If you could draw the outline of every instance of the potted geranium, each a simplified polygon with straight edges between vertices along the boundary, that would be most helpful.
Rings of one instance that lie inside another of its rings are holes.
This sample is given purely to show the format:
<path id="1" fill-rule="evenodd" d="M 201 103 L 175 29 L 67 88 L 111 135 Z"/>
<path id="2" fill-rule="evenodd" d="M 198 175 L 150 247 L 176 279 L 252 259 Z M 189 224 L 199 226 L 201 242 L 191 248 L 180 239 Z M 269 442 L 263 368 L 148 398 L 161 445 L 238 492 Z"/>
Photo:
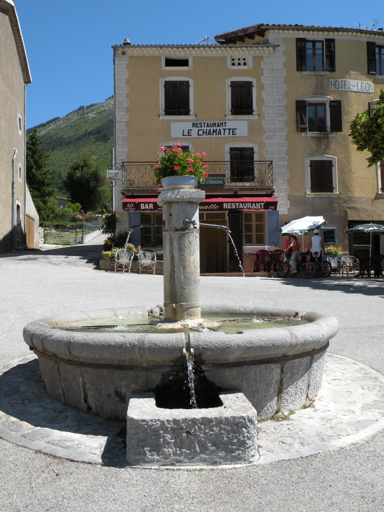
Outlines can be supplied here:
<path id="1" fill-rule="evenodd" d="M 182 177 L 189 177 L 187 185 L 192 186 L 196 186 L 198 181 L 203 181 L 209 175 L 206 171 L 207 165 L 203 163 L 203 158 L 206 154 L 195 153 L 188 151 L 183 153 L 180 142 L 176 142 L 174 146 L 170 148 L 161 147 L 159 150 L 159 155 L 156 161 L 156 166 L 154 170 L 157 185 L 162 185 L 165 187 L 175 184 L 173 180 L 167 178 Z"/>

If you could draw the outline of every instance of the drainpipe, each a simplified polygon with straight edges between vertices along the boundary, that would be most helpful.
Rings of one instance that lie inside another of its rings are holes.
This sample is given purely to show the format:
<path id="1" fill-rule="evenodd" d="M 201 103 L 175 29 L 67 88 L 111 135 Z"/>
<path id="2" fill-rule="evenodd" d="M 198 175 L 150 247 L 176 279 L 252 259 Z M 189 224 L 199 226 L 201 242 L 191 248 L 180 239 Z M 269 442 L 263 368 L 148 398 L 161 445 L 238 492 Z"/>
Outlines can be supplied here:
<path id="1" fill-rule="evenodd" d="M 15 161 L 18 151 L 17 149 L 14 149 L 14 151 L 12 159 L 12 250 L 16 250 L 16 216 L 15 185 Z"/>
<path id="2" fill-rule="evenodd" d="M 27 85 L 24 83 L 24 114 L 23 118 L 24 122 L 23 131 L 24 163 L 23 161 L 24 169 L 24 228 L 25 246 L 27 246 L 27 222 L 26 218 L 27 202 L 27 180 L 26 157 L 26 89 Z"/>

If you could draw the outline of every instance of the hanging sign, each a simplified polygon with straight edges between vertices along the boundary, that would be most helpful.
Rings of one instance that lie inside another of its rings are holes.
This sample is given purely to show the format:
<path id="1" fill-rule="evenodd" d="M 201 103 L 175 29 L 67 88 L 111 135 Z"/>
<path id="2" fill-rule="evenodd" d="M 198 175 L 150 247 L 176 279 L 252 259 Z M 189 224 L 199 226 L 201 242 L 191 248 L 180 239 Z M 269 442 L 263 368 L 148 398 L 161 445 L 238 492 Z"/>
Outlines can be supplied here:
<path id="1" fill-rule="evenodd" d="M 109 181 L 117 181 L 121 179 L 120 175 L 120 171 L 118 170 L 107 170 L 107 175 L 106 179 Z"/>

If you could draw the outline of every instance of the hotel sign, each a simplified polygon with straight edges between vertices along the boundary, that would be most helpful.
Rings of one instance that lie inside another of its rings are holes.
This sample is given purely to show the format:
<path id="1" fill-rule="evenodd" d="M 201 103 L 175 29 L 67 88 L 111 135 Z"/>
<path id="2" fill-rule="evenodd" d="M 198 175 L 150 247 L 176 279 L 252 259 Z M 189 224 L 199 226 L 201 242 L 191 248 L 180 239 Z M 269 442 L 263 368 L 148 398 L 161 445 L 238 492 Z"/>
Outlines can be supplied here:
<path id="1" fill-rule="evenodd" d="M 357 92 L 364 93 L 374 93 L 374 88 L 373 83 L 355 80 L 339 79 L 330 79 L 330 90 L 337 91 Z"/>
<path id="2" fill-rule="evenodd" d="M 199 122 L 171 123 L 171 137 L 180 139 L 185 137 L 192 138 L 221 137 L 246 137 L 248 134 L 248 125 L 247 121 L 214 121 L 210 122 Z"/>

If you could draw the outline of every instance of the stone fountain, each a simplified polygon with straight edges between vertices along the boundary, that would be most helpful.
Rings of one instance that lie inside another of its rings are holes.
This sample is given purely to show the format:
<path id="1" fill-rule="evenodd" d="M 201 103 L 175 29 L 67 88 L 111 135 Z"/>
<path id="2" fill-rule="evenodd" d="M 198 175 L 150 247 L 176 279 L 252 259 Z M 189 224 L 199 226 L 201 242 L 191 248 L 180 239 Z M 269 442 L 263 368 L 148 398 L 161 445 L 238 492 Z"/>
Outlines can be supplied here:
<path id="1" fill-rule="evenodd" d="M 184 464 L 235 464 L 253 462 L 257 455 L 256 421 L 272 418 L 277 412 L 294 411 L 313 402 L 321 384 L 326 351 L 330 340 L 337 332 L 338 324 L 335 318 L 297 311 L 254 308 L 245 304 L 223 304 L 202 309 L 200 299 L 199 232 L 199 204 L 204 198 L 204 192 L 194 188 L 180 188 L 176 187 L 165 188 L 157 199 L 163 210 L 164 277 L 164 303 L 162 307 L 111 309 L 87 312 L 45 319 L 29 323 L 24 330 L 24 339 L 37 356 L 45 389 L 51 396 L 72 407 L 110 419 L 127 419 L 127 462 L 137 465 Z M 192 360 L 205 389 L 218 396 L 198 409 L 185 408 L 162 402 L 164 396 L 175 387 L 185 373 L 187 359 Z M 256 317 L 303 319 L 305 324 L 274 328 L 240 330 L 233 334 L 200 328 L 207 315 L 223 316 Z M 150 332 L 99 332 L 95 330 L 75 332 L 77 326 L 116 325 L 126 322 L 141 324 L 151 319 L 158 326 Z M 174 328 L 173 332 L 162 331 L 165 326 Z M 180 332 L 184 326 L 190 327 L 189 332 Z"/>

